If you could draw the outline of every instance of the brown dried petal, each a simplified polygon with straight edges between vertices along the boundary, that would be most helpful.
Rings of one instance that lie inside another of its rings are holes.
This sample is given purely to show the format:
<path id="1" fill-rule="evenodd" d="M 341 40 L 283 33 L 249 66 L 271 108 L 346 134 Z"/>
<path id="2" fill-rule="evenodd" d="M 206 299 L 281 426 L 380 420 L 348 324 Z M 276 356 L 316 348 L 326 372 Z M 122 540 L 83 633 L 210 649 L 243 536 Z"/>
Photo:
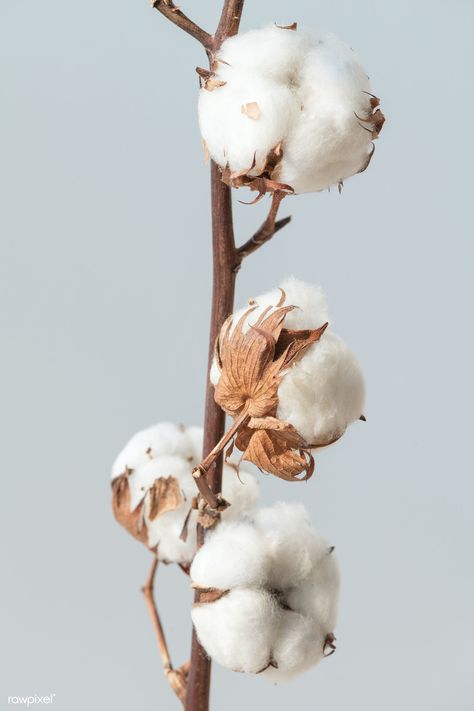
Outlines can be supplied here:
<path id="1" fill-rule="evenodd" d="M 146 545 L 148 541 L 148 534 L 143 515 L 143 501 L 132 511 L 130 509 L 130 489 L 128 479 L 126 474 L 122 474 L 112 481 L 112 505 L 113 513 L 117 521 L 133 536 L 138 540 Z"/>
<path id="2" fill-rule="evenodd" d="M 250 439 L 248 446 L 241 459 L 248 460 L 261 469 L 287 481 L 302 481 L 310 478 L 314 470 L 314 461 L 311 454 L 303 450 L 296 451 L 290 447 L 280 433 L 266 430 L 256 430 Z M 298 477 L 302 472 L 306 472 L 303 477 Z"/>
<path id="3" fill-rule="evenodd" d="M 154 520 L 159 516 L 168 511 L 176 510 L 183 502 L 183 498 L 178 480 L 171 476 L 169 477 L 161 477 L 155 480 L 149 491 L 150 503 L 150 507 L 149 516 L 150 520 Z"/>
<path id="4" fill-rule="evenodd" d="M 225 85 L 228 82 L 224 81 L 218 80 L 214 78 L 210 78 L 204 82 L 204 89 L 208 91 L 212 91 Z"/>

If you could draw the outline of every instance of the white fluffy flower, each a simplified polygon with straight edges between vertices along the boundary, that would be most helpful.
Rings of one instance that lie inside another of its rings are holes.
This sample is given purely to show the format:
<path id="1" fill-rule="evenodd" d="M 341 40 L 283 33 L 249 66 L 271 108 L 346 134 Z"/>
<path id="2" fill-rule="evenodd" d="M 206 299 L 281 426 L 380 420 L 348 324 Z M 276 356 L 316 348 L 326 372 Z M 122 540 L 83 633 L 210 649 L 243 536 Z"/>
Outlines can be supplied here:
<path id="1" fill-rule="evenodd" d="M 292 187 L 298 193 L 318 191 L 341 184 L 343 180 L 366 168 L 373 150 L 372 139 L 376 138 L 383 122 L 383 115 L 376 109 L 378 102 L 370 93 L 370 84 L 366 73 L 352 49 L 334 35 L 317 36 L 274 26 L 237 35 L 226 40 L 218 52 L 212 77 L 204 83 L 199 96 L 199 120 L 201 133 L 211 157 L 223 168 L 227 166 L 233 175 L 245 173 L 252 176 L 261 174 L 273 149 L 281 144 L 283 156 L 271 178 Z"/>
<path id="2" fill-rule="evenodd" d="M 116 481 L 120 477 L 126 481 L 129 495 L 126 501 L 128 510 L 125 514 L 129 525 L 130 515 L 135 513 L 138 525 L 146 527 L 146 542 L 151 549 L 157 548 L 157 554 L 160 560 L 186 564 L 192 560 L 196 550 L 196 534 L 197 510 L 190 511 L 193 499 L 198 493 L 191 471 L 201 458 L 203 432 L 201 427 L 190 427 L 186 429 L 169 423 L 160 423 L 134 435 L 116 459 L 112 471 L 112 480 Z M 224 464 L 222 494 L 231 505 L 223 514 L 224 520 L 230 521 L 254 509 L 258 493 L 258 487 L 255 477 L 248 471 L 240 469 L 238 478 L 233 464 Z M 173 494 L 180 499 L 170 510 L 166 510 L 152 517 L 152 488 L 158 480 L 165 481 L 170 477 L 178 483 Z M 180 537 L 188 514 L 187 536 L 185 541 Z"/>
<path id="3" fill-rule="evenodd" d="M 278 390 L 277 418 L 293 425 L 307 443 L 316 446 L 323 446 L 339 438 L 350 424 L 363 415 L 364 399 L 364 384 L 362 372 L 355 357 L 342 340 L 328 328 L 319 341 L 310 346 L 301 359 L 292 365 L 282 378 Z M 298 307 L 286 315 L 285 329 L 316 329 L 329 320 L 326 300 L 320 288 L 305 283 L 292 277 L 284 281 L 281 286 L 286 294 L 286 304 Z M 276 306 L 282 294 L 277 289 L 254 298 L 256 308 L 249 315 L 243 328 L 245 333 L 268 306 Z M 211 380 L 215 386 L 219 382 L 220 372 L 214 360 L 211 371 Z M 234 327 L 248 307 L 235 312 L 233 319 Z"/>
<path id="4" fill-rule="evenodd" d="M 332 547 L 312 529 L 303 505 L 281 503 L 258 511 L 253 520 L 247 519 L 222 524 L 209 535 L 204 545 L 195 556 L 191 569 L 192 585 L 204 591 L 204 601 L 194 605 L 192 616 L 199 639 L 207 652 L 215 661 L 232 670 L 262 675 L 276 681 L 282 681 L 301 673 L 318 663 L 332 649 L 339 585 L 339 573 Z"/>

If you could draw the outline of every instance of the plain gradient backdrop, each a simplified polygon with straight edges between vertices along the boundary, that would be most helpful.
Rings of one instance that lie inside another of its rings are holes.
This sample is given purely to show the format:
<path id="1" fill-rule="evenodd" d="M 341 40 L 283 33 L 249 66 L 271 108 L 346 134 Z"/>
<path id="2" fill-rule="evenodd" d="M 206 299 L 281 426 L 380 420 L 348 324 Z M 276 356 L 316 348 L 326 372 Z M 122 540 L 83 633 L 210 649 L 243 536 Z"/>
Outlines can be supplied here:
<path id="1" fill-rule="evenodd" d="M 201 47 L 141 0 L 0 0 L 1 291 L 2 335 L 1 643 L 2 647 L 0 708 L 7 708 L 7 695 L 54 694 L 56 711 L 170 711 L 178 707 L 162 676 L 157 649 L 139 590 L 146 576 L 150 556 L 114 522 L 110 510 L 109 466 L 130 434 L 160 419 L 199 424 L 203 408 L 210 288 L 209 187 L 196 124 L 197 65 L 206 62 Z M 474 10 L 471 0 L 321 1 L 248 0 L 241 28 L 292 22 L 336 32 L 358 50 L 388 118 L 369 171 L 347 182 L 343 191 L 287 198 L 280 214 L 293 213 L 293 223 L 243 265 L 238 284 L 239 302 L 270 288 L 290 273 L 325 287 L 336 328 L 359 356 L 368 381 L 367 424 L 357 423 L 337 445 L 317 457 L 317 473 L 308 484 L 292 485 L 261 475 L 262 501 L 305 500 L 317 525 L 336 546 L 343 575 L 337 654 L 288 685 L 277 686 L 213 666 L 212 711 L 315 709 L 327 711 L 472 711 L 474 707 L 473 438 L 472 233 L 472 34 Z M 188 583 L 173 567 L 160 569 L 158 595 L 174 659 L 180 664 L 188 655 L 190 628 Z M 260 223 L 267 205 L 243 206 L 235 202 L 237 239 L 243 242 Z M 183 9 L 211 31 L 216 26 L 220 1 L 183 0 Z"/>

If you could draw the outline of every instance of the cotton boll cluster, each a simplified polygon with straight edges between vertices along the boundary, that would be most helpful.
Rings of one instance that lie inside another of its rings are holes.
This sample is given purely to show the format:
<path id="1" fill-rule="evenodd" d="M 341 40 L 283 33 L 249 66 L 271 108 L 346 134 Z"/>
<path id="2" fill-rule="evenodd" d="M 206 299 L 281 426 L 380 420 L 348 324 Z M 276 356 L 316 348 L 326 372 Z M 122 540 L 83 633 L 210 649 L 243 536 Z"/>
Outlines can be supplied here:
<path id="1" fill-rule="evenodd" d="M 294 363 L 284 374 L 278 387 L 278 404 L 275 416 L 283 422 L 290 423 L 301 435 L 307 444 L 317 448 L 329 444 L 341 437 L 348 425 L 363 416 L 364 400 L 364 381 L 360 367 L 355 357 L 343 341 L 328 327 L 319 340 L 309 347 L 301 358 Z M 317 329 L 329 320 L 326 299 L 320 288 L 305 283 L 292 277 L 282 283 L 281 288 L 286 295 L 285 303 L 297 307 L 286 315 L 284 325 L 285 330 Z M 247 331 L 269 307 L 274 308 L 281 297 L 281 291 L 277 289 L 252 299 L 253 310 L 248 313 L 243 325 L 243 333 Z M 219 383 L 221 373 L 215 359 L 211 371 L 211 380 L 215 386 Z M 248 306 L 236 312 L 233 317 L 233 328 L 248 310 Z"/>
<path id="2" fill-rule="evenodd" d="M 195 556 L 190 572 L 194 587 L 202 590 L 201 601 L 193 607 L 192 617 L 200 642 L 212 659 L 231 670 L 261 675 L 276 681 L 284 681 L 305 671 L 331 652 L 336 619 L 339 584 L 339 573 L 332 547 L 312 528 L 303 505 L 280 503 L 272 507 L 259 510 L 254 517 L 222 524 L 209 535 L 204 545 Z"/>
<path id="3" fill-rule="evenodd" d="M 373 141 L 381 130 L 384 118 L 378 107 L 378 100 L 371 94 L 368 77 L 352 49 L 333 35 L 314 36 L 297 30 L 274 26 L 237 35 L 226 40 L 217 54 L 213 67 L 214 73 L 200 91 L 198 108 L 201 133 L 211 157 L 223 168 L 228 169 L 231 183 L 238 187 L 241 183 L 231 181 L 243 175 L 252 176 L 267 175 L 272 180 L 291 187 L 296 193 L 319 191 L 334 185 L 341 185 L 344 179 L 366 169 L 373 151 Z M 278 146 L 278 159 L 270 169 L 267 159 Z"/>
<path id="4" fill-rule="evenodd" d="M 203 432 L 201 427 L 184 428 L 170 423 L 160 423 L 134 435 L 117 457 L 112 469 L 114 511 L 117 518 L 132 534 L 151 548 L 156 549 L 159 560 L 187 564 L 192 560 L 196 550 L 196 527 L 198 512 L 190 507 L 197 492 L 191 469 L 201 460 Z M 231 520 L 254 509 L 258 493 L 256 479 L 250 472 L 241 470 L 238 478 L 233 465 L 225 463 L 223 473 L 223 495 L 231 505 L 224 514 L 225 520 Z M 181 536 L 188 516 L 187 535 Z"/>

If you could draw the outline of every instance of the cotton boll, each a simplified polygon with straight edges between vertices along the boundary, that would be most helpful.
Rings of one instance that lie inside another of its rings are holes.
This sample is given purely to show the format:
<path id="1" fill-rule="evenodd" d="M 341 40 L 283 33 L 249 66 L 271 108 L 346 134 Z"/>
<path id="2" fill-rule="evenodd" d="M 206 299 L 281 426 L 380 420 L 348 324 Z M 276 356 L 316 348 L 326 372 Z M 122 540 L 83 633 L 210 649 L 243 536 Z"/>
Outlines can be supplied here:
<path id="1" fill-rule="evenodd" d="M 242 520 L 233 522 L 223 522 L 208 537 L 204 546 L 197 552 L 192 565 L 190 574 L 194 585 L 203 588 L 214 588 L 225 590 L 239 586 L 261 586 L 266 579 L 269 573 L 270 560 L 267 554 L 266 545 L 255 526 L 249 521 Z"/>
<path id="2" fill-rule="evenodd" d="M 228 167 L 231 174 L 244 172 L 251 176 L 262 175 L 268 154 L 279 145 L 282 150 L 282 158 L 271 170 L 270 179 L 291 186 L 296 193 L 324 190 L 365 169 L 372 153 L 372 140 L 377 137 L 383 123 L 382 113 L 374 119 L 373 112 L 377 105 L 371 94 L 367 75 L 352 49 L 333 35 L 318 36 L 276 27 L 271 27 L 237 35 L 225 41 L 217 55 L 212 84 L 205 83 L 199 95 L 198 113 L 201 132 L 211 156 L 222 168 Z M 250 113 L 246 109 L 247 104 L 253 108 Z M 256 165 L 250 170 L 256 157 Z"/>
<path id="3" fill-rule="evenodd" d="M 193 561 L 190 572 L 194 585 L 218 597 L 205 599 L 193 610 L 193 619 L 199 639 L 209 655 L 224 666 L 239 671 L 258 673 L 272 681 L 285 681 L 317 664 L 324 655 L 326 641 L 333 633 L 336 617 L 339 582 L 339 575 L 333 549 L 310 525 L 307 512 L 302 505 L 281 503 L 257 512 L 253 518 L 222 524 L 210 534 Z"/>
<path id="4" fill-rule="evenodd" d="M 194 452 L 192 442 L 183 428 L 174 424 L 163 422 L 136 433 L 130 440 L 115 460 L 112 470 L 112 478 L 118 476 L 127 469 L 134 469 L 145 463 L 150 459 L 162 455 L 180 456 L 186 459 L 192 458 Z"/>
<path id="5" fill-rule="evenodd" d="M 232 591 L 213 603 L 198 604 L 193 608 L 192 618 L 199 640 L 211 658 L 226 668 L 241 672 L 257 673 L 264 669 L 270 661 L 282 612 L 271 595 L 263 590 L 238 588 Z"/>
<path id="6" fill-rule="evenodd" d="M 357 420 L 363 414 L 364 402 L 364 382 L 362 373 L 355 357 L 341 339 L 333 333 L 326 331 L 319 342 L 310 347 L 301 360 L 295 363 L 283 377 L 278 390 L 279 401 L 277 415 L 281 420 L 291 423 L 308 443 L 318 446 L 329 444 L 342 435 L 349 424 Z"/>

